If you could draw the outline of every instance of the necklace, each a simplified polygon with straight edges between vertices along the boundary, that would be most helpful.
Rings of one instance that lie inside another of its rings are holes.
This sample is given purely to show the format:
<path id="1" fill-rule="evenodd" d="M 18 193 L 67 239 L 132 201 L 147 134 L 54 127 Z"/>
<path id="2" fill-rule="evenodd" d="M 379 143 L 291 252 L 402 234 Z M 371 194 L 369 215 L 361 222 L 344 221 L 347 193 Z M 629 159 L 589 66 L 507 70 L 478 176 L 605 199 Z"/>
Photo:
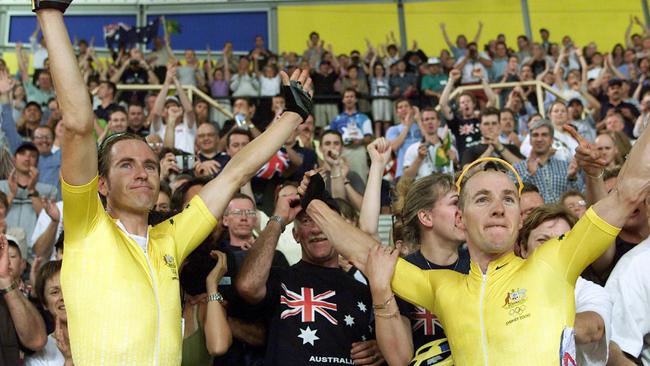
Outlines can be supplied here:
<path id="1" fill-rule="evenodd" d="M 433 270 L 431 263 L 427 258 L 425 258 L 420 249 L 418 252 L 427 265 L 428 269 Z M 461 259 L 459 255 L 458 258 L 456 262 L 455 261 L 454 266 L 451 270 L 456 271 Z"/>

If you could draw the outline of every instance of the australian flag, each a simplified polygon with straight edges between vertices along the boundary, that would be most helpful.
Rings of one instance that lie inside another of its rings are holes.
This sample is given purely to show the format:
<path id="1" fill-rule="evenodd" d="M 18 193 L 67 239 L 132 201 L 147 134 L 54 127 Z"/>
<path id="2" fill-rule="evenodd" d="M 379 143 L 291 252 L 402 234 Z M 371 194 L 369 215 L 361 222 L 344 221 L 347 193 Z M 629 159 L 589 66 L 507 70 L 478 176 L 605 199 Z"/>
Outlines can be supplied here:
<path id="1" fill-rule="evenodd" d="M 128 49 L 133 47 L 137 44 L 148 44 L 158 33 L 158 29 L 160 22 L 159 18 L 156 18 L 143 27 L 134 27 L 121 23 L 107 25 L 103 27 L 105 40 L 106 44 L 109 49 L 113 49 L 121 47 Z"/>

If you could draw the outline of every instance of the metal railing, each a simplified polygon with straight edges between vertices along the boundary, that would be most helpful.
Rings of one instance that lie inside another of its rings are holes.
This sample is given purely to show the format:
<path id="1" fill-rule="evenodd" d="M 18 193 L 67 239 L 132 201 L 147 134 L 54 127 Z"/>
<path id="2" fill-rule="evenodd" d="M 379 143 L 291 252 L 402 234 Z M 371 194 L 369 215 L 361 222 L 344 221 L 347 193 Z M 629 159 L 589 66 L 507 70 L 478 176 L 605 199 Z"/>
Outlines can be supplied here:
<path id="1" fill-rule="evenodd" d="M 226 108 L 209 95 L 204 92 L 195 86 L 191 85 L 182 85 L 182 87 L 186 92 L 188 97 L 192 102 L 195 96 L 200 98 L 229 118 L 233 118 L 232 112 Z M 158 91 L 162 88 L 162 84 L 118 84 L 116 86 L 119 91 Z M 171 90 L 175 90 L 176 88 L 173 84 L 168 88 Z"/>
<path id="2" fill-rule="evenodd" d="M 506 82 L 488 84 L 491 89 L 505 89 L 514 88 L 518 86 L 523 87 L 534 86 L 537 100 L 538 109 L 540 114 L 545 118 L 544 101 L 544 91 L 553 95 L 558 99 L 566 102 L 565 98 L 549 85 L 541 81 L 535 80 L 530 81 Z M 191 102 L 195 96 L 204 100 L 210 105 L 229 118 L 233 118 L 233 113 L 209 95 L 195 86 L 191 85 L 183 85 L 182 87 L 186 92 Z M 157 91 L 163 88 L 161 84 L 118 84 L 117 89 L 121 91 Z M 450 100 L 462 93 L 468 91 L 483 90 L 482 84 L 473 84 L 471 85 L 462 85 L 454 89 L 450 95 Z M 385 99 L 388 97 L 380 97 L 376 98 L 366 97 L 362 99 L 370 100 L 377 99 Z M 169 89 L 176 89 L 175 85 L 171 85 Z M 435 108 L 439 111 L 439 105 Z M 232 97 L 227 97 L 227 99 L 232 99 Z M 254 99 L 260 97 L 250 97 Z M 319 98 L 315 98 L 316 103 Z"/>
<path id="3" fill-rule="evenodd" d="M 494 83 L 488 85 L 492 89 L 505 89 L 514 88 L 518 86 L 525 87 L 530 86 L 534 86 L 537 100 L 538 110 L 541 115 L 545 118 L 544 99 L 544 92 L 547 92 L 553 95 L 560 100 L 566 102 L 565 98 L 549 85 L 541 81 L 535 80 L 529 80 L 531 81 L 508 82 Z M 454 98 L 458 95 L 466 91 L 483 90 L 483 86 L 480 84 L 474 84 L 472 85 L 462 85 L 454 89 L 450 95 L 450 100 Z"/>

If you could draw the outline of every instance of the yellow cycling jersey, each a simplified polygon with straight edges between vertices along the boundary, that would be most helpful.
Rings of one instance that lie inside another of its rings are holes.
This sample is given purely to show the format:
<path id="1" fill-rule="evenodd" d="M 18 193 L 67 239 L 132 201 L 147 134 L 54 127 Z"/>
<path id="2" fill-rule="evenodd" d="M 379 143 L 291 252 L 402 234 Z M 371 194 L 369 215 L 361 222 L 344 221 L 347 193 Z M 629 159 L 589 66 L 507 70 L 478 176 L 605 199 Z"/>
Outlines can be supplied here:
<path id="1" fill-rule="evenodd" d="M 612 226 L 601 218 L 590 208 L 571 231 L 542 245 L 526 260 L 509 253 L 490 263 L 484 275 L 476 262 L 471 262 L 470 273 L 466 275 L 450 270 L 423 270 L 401 259 L 397 263 L 391 286 L 397 295 L 414 304 L 425 307 L 438 317 L 448 338 L 455 365 L 460 366 L 493 365 L 497 366 L 534 365 L 560 365 L 560 343 L 564 328 L 573 326 L 575 316 L 574 289 L 578 275 L 611 245 L 620 229 Z"/>
<path id="2" fill-rule="evenodd" d="M 71 186 L 62 181 L 64 208 L 65 245 L 61 275 L 61 283 L 67 311 L 69 335 L 72 354 L 75 365 L 179 365 L 181 360 L 181 311 L 178 269 L 184 258 L 208 236 L 217 222 L 199 197 L 194 197 L 180 214 L 148 229 L 147 256 L 137 243 L 118 227 L 115 220 L 104 210 L 98 195 L 98 178 L 82 186 Z"/>

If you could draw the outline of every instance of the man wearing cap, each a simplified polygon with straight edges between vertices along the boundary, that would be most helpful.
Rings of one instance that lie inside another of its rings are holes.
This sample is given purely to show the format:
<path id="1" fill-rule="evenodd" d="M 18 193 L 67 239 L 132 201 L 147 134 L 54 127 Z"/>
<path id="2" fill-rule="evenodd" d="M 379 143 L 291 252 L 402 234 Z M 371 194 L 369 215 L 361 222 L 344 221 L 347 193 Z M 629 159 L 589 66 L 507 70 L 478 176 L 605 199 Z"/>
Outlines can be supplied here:
<path id="1" fill-rule="evenodd" d="M 637 108 L 632 104 L 625 102 L 621 87 L 623 82 L 619 79 L 611 79 L 608 83 L 606 95 L 601 96 L 600 100 L 601 104 L 600 117 L 602 123 L 609 114 L 610 109 L 614 109 L 619 112 L 623 109 L 628 109 L 635 118 L 640 114 Z M 632 136 L 634 122 L 632 121 L 625 120 L 625 131 L 628 136 Z M 604 123 L 598 127 L 600 128 L 604 128 Z"/>
<path id="2" fill-rule="evenodd" d="M 151 121 L 151 133 L 157 133 L 163 140 L 165 146 L 176 148 L 190 154 L 194 154 L 194 146 L 196 135 L 196 131 L 195 116 L 193 107 L 176 76 L 176 66 L 170 66 L 167 70 L 166 77 L 162 87 L 157 97 L 150 115 Z M 175 96 L 167 96 L 171 83 L 175 84 L 180 99 Z"/>
<path id="3" fill-rule="evenodd" d="M 60 184 L 59 179 L 61 163 L 61 151 L 60 149 L 52 153 L 52 147 L 54 138 L 54 134 L 51 128 L 47 126 L 40 126 L 34 131 L 33 138 L 34 144 L 36 145 L 39 154 L 38 161 L 39 182 L 56 187 L 58 193 L 60 193 Z M 57 200 L 60 200 L 60 195 L 57 195 Z"/>
<path id="4" fill-rule="evenodd" d="M 47 343 L 47 336 L 44 322 L 38 311 L 19 290 L 20 276 L 25 267 L 24 258 L 14 238 L 1 235 L 0 240 L 0 341 L 0 366 L 13 366 L 21 364 L 20 355 L 21 345 L 29 350 L 36 351 L 40 350 Z"/>
<path id="5" fill-rule="evenodd" d="M 422 79 L 421 88 L 422 93 L 432 101 L 431 105 L 436 106 L 447 83 L 448 76 L 443 72 L 440 59 L 435 57 L 430 57 L 427 62 L 429 71 L 429 74 L 424 75 Z"/>
<path id="6" fill-rule="evenodd" d="M 568 111 L 571 125 L 575 127 L 578 133 L 590 142 L 594 142 L 596 137 L 596 124 L 592 115 L 588 113 L 583 116 L 584 108 L 582 100 L 579 98 L 573 98 L 568 103 Z"/>
<path id="7" fill-rule="evenodd" d="M 42 110 L 40 105 L 35 102 L 28 102 L 23 110 L 20 120 L 18 121 L 21 126 L 19 130 L 16 122 L 13 117 L 12 108 L 11 104 L 5 104 L 1 106 L 2 111 L 0 127 L 6 138 L 8 144 L 11 151 L 15 151 L 18 147 L 26 138 L 31 137 L 32 132 L 40 125 L 42 116 Z M 9 95 L 11 88 L 11 84 L 3 80 L 3 86 L 8 86 L 8 90 L 3 87 L 0 91 L 0 96 L 4 97 Z"/>
<path id="8" fill-rule="evenodd" d="M 16 226 L 22 228 L 25 232 L 27 238 L 31 237 L 33 229 L 36 223 L 37 217 L 43 205 L 42 198 L 56 199 L 58 194 L 57 190 L 54 186 L 39 182 L 39 172 L 37 168 L 37 164 L 39 159 L 39 151 L 36 145 L 32 142 L 24 141 L 16 150 L 14 155 L 15 165 L 15 169 L 10 175 L 7 180 L 0 180 L 0 191 L 4 192 L 7 196 L 10 207 L 8 211 L 6 220 L 9 227 Z"/>

